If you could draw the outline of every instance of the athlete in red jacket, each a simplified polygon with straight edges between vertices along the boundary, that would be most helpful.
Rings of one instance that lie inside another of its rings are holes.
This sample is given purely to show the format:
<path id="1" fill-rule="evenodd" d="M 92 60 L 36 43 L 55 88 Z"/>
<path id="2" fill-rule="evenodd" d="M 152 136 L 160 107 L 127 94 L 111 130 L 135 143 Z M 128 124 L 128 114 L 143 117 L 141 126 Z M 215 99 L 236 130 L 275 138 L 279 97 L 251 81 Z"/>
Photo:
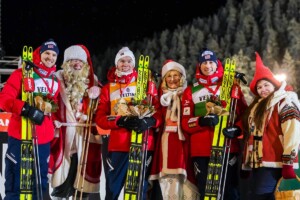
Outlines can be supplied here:
<path id="1" fill-rule="evenodd" d="M 35 131 L 37 135 L 41 176 L 43 193 L 48 195 L 48 180 L 47 176 L 48 170 L 48 164 L 50 149 L 50 142 L 54 136 L 54 127 L 51 114 L 54 110 L 55 106 L 50 106 L 51 108 L 45 110 L 40 107 L 38 108 L 33 106 L 28 103 L 21 100 L 22 92 L 22 82 L 23 84 L 22 68 L 19 68 L 12 73 L 0 94 L 0 109 L 12 113 L 8 129 L 8 148 L 6 153 L 5 162 L 6 167 L 5 172 L 5 199 L 9 200 L 18 199 L 20 198 L 20 162 L 22 125 L 21 124 L 21 116 L 27 117 L 35 123 Z M 42 96 L 48 102 L 56 102 L 59 91 L 59 82 L 54 73 L 56 70 L 56 63 L 59 50 L 56 43 L 52 40 L 49 40 L 45 42 L 33 52 L 33 62 L 35 66 L 33 68 L 34 87 L 33 96 Z"/>
<path id="2" fill-rule="evenodd" d="M 117 54 L 115 60 L 115 66 L 108 73 L 108 78 L 109 82 L 101 89 L 100 100 L 96 114 L 96 124 L 103 129 L 111 129 L 108 147 L 108 157 L 107 162 L 109 163 L 110 169 L 106 177 L 108 182 L 108 187 L 106 190 L 106 200 L 112 200 L 117 199 L 124 184 L 127 169 L 129 161 L 128 154 L 130 146 L 131 136 L 132 129 L 138 132 L 142 132 L 149 129 L 149 133 L 147 147 L 148 147 L 147 160 L 149 164 L 147 164 L 147 170 L 150 163 L 151 163 L 152 153 L 154 149 L 154 141 L 153 128 L 158 127 L 161 123 L 161 115 L 159 107 L 160 105 L 157 97 L 154 97 L 152 103 L 156 111 L 151 117 L 146 117 L 142 119 L 138 119 L 137 117 L 126 117 L 130 114 L 124 110 L 123 104 L 129 103 L 136 93 L 136 87 L 137 73 L 135 69 L 135 58 L 131 50 L 127 47 L 123 47 Z M 145 187 L 147 184 L 147 174 L 145 180 Z"/>
<path id="3" fill-rule="evenodd" d="M 197 82 L 192 86 L 187 87 L 182 96 L 182 129 L 190 135 L 190 151 L 194 166 L 194 170 L 197 181 L 198 188 L 202 199 L 204 198 L 205 188 L 207 176 L 208 163 L 210 158 L 214 130 L 214 126 L 218 124 L 219 118 L 216 114 L 207 114 L 206 106 L 206 102 L 209 97 L 216 97 L 220 95 L 221 86 L 223 74 L 223 68 L 221 63 L 217 58 L 213 51 L 207 49 L 200 52 L 196 73 Z M 238 171 L 238 164 L 237 157 L 240 150 L 238 141 L 236 137 L 241 134 L 241 129 L 237 126 L 225 128 L 225 132 L 234 137 L 231 141 L 230 155 L 227 176 L 227 180 L 224 199 L 235 199 L 239 197 L 237 185 L 238 187 L 238 176 L 235 171 Z M 236 113 L 237 118 L 236 121 L 240 121 L 239 118 L 242 112 L 247 106 L 247 105 L 242 95 L 238 102 Z"/>

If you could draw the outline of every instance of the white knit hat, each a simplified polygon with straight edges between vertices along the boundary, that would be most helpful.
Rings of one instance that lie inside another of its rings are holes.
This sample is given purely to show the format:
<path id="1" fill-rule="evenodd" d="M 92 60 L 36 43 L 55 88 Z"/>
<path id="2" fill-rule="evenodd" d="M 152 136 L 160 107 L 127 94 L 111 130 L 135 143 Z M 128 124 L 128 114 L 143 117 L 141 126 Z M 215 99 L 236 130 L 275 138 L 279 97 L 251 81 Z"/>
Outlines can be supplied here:
<path id="1" fill-rule="evenodd" d="M 133 66 L 135 66 L 135 57 L 132 51 L 127 47 L 122 47 L 117 54 L 115 58 L 115 63 L 116 67 L 119 60 L 120 59 L 127 56 L 131 57 L 131 58 L 133 62 Z"/>
<path id="2" fill-rule="evenodd" d="M 68 47 L 64 52 L 64 58 L 63 62 L 65 62 L 71 59 L 78 59 L 84 62 L 87 62 L 87 55 L 85 50 L 79 45 L 75 45 Z"/>
<path id="3" fill-rule="evenodd" d="M 186 79 L 186 75 L 185 68 L 180 64 L 172 60 L 166 60 L 163 66 L 162 71 L 162 79 L 166 74 L 167 72 L 171 70 L 175 70 L 181 73 L 184 78 L 185 79 Z"/>

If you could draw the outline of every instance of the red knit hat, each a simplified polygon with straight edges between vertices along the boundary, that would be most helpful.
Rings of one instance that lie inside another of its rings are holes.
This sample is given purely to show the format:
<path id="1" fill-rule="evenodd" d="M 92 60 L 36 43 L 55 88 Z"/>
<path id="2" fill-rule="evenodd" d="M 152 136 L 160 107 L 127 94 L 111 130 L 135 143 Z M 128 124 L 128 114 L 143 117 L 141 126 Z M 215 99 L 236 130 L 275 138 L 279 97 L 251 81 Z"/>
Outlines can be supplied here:
<path id="1" fill-rule="evenodd" d="M 256 66 L 255 73 L 253 79 L 250 84 L 250 88 L 251 92 L 255 95 L 258 95 L 256 88 L 257 82 L 260 80 L 265 79 L 271 82 L 277 88 L 279 88 L 281 84 L 280 81 L 277 80 L 269 68 L 265 66 L 264 65 L 259 54 L 256 52 L 255 51 L 256 55 Z"/>

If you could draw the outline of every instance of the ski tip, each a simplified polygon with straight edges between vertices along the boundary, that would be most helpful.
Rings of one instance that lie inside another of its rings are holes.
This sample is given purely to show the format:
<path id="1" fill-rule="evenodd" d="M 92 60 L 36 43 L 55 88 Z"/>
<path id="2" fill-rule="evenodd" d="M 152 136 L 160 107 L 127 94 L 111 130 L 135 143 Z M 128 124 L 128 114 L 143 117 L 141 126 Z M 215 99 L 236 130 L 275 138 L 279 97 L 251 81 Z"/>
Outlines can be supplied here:
<path id="1" fill-rule="evenodd" d="M 31 47 L 28 47 L 28 60 L 32 61 L 33 57 L 33 47 L 29 46 Z"/>
<path id="2" fill-rule="evenodd" d="M 225 71 L 229 70 L 231 61 L 230 58 L 226 58 L 225 61 L 225 65 L 224 69 Z"/>
<path id="3" fill-rule="evenodd" d="M 146 68 L 148 68 L 150 60 L 150 57 L 148 56 L 145 57 L 144 66 Z"/>
<path id="4" fill-rule="evenodd" d="M 225 61 L 226 65 L 228 63 L 229 65 L 230 61 L 230 58 L 226 58 Z"/>
<path id="5" fill-rule="evenodd" d="M 140 55 L 139 60 L 138 67 L 143 67 L 144 63 L 144 55 Z"/>
<path id="6" fill-rule="evenodd" d="M 139 58 L 140 63 L 142 61 L 143 63 L 144 59 L 144 55 L 141 54 Z"/>
<path id="7" fill-rule="evenodd" d="M 22 59 L 25 60 L 27 59 L 28 48 L 25 44 L 25 46 L 23 46 L 22 55 Z"/>
<path id="8" fill-rule="evenodd" d="M 236 60 L 234 59 L 231 60 L 231 65 L 235 65 L 236 64 Z"/>

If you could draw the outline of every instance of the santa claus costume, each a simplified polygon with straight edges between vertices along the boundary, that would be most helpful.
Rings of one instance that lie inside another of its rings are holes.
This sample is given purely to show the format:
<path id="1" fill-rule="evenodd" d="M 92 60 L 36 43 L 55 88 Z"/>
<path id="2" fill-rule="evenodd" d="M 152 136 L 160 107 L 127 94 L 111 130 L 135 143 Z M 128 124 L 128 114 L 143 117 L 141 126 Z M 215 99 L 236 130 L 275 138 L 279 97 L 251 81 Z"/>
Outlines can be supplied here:
<path id="1" fill-rule="evenodd" d="M 178 199 L 192 199 L 196 200 L 199 199 L 199 195 L 198 190 L 195 184 L 195 179 L 192 168 L 192 164 L 188 153 L 189 143 L 189 135 L 183 132 L 181 128 L 181 96 L 184 90 L 187 86 L 185 68 L 180 64 L 172 60 L 167 60 L 162 69 L 162 80 L 160 94 L 160 102 L 162 106 L 162 112 L 165 119 L 156 145 L 151 174 L 149 178 L 150 181 L 155 180 L 159 180 L 162 197 L 167 200 L 171 199 L 175 200 Z M 170 74 L 171 71 L 176 71 L 180 73 L 176 73 Z M 173 80 L 168 81 L 166 79 L 168 78 Z M 173 86 L 167 85 L 169 84 L 173 84 Z"/>
<path id="2" fill-rule="evenodd" d="M 100 189 L 101 161 L 101 137 L 98 133 L 94 123 L 93 124 L 94 116 L 93 118 L 95 108 L 91 106 L 91 101 L 98 101 L 98 97 L 100 92 L 99 84 L 96 77 L 93 72 L 93 67 L 88 49 L 83 45 L 73 45 L 66 49 L 64 53 L 64 61 L 62 66 L 62 70 L 57 71 L 57 76 L 61 83 L 59 99 L 59 109 L 55 116 L 56 136 L 51 145 L 51 156 L 49 168 L 49 173 L 52 175 L 51 180 L 51 185 L 53 188 L 52 196 L 62 198 L 72 196 L 76 193 L 79 194 L 83 193 L 83 197 L 87 197 L 89 193 L 99 193 Z M 78 67 L 78 63 L 84 64 L 82 68 Z"/>

